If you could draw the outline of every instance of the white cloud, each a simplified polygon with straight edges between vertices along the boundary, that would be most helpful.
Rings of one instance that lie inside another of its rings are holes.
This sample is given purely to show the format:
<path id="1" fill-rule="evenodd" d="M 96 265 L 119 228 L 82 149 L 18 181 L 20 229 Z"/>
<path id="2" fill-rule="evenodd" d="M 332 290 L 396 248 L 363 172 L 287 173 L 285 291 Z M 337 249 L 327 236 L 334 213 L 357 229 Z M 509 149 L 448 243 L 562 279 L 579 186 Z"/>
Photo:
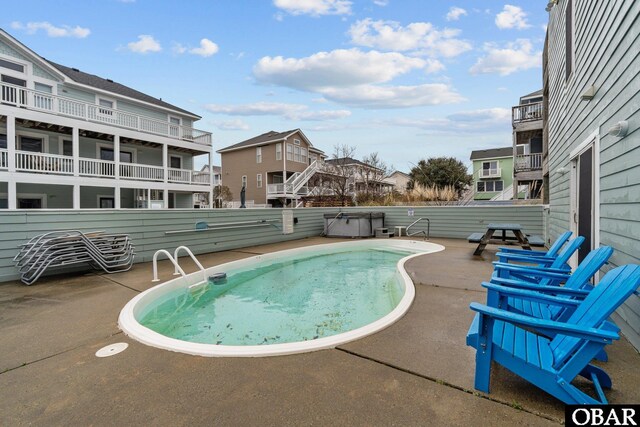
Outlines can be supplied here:
<path id="1" fill-rule="evenodd" d="M 307 91 L 314 91 L 327 87 L 345 87 L 357 85 L 386 82 L 400 75 L 416 69 L 422 68 L 427 64 L 423 59 L 408 57 L 396 52 L 384 53 L 375 51 L 363 52 L 358 49 L 340 49 L 329 52 L 320 52 L 304 58 L 262 57 L 253 68 L 253 74 L 259 82 L 274 84 Z"/>
<path id="2" fill-rule="evenodd" d="M 446 20 L 449 21 L 456 21 L 462 16 L 467 16 L 468 12 L 464 9 L 459 7 L 453 6 L 451 7 L 450 7 L 449 11 L 446 16 Z"/>
<path id="3" fill-rule="evenodd" d="M 427 59 L 425 60 L 426 64 L 424 69 L 426 73 L 429 74 L 437 73 L 444 70 L 446 66 L 436 59 Z"/>
<path id="4" fill-rule="evenodd" d="M 186 47 L 179 43 L 174 43 L 172 49 L 173 52 L 177 54 L 182 54 L 186 53 L 188 49 Z"/>
<path id="5" fill-rule="evenodd" d="M 24 24 L 18 21 L 15 21 L 10 24 L 13 29 L 26 31 L 29 34 L 34 34 L 40 30 L 44 30 L 49 37 L 62 37 L 85 38 L 91 33 L 90 29 L 78 26 L 72 27 L 67 25 L 55 26 L 50 23 L 45 21 L 41 22 L 28 22 Z"/>
<path id="6" fill-rule="evenodd" d="M 373 3 L 378 6 L 383 7 L 387 6 L 389 4 L 389 0 L 373 0 Z"/>
<path id="7" fill-rule="evenodd" d="M 128 43 L 127 48 L 132 52 L 145 54 L 151 52 L 158 52 L 162 50 L 160 43 L 154 39 L 152 35 L 138 35 L 138 41 Z"/>
<path id="8" fill-rule="evenodd" d="M 197 55 L 204 57 L 208 57 L 213 55 L 218 52 L 219 48 L 217 44 L 206 38 L 200 40 L 200 47 L 189 49 L 189 53 Z"/>
<path id="9" fill-rule="evenodd" d="M 276 7 L 281 9 L 293 15 L 310 15 L 316 17 L 323 15 L 341 15 L 350 14 L 352 2 L 345 0 L 274 0 L 273 3 Z"/>
<path id="10" fill-rule="evenodd" d="M 478 59 L 476 63 L 469 69 L 472 74 L 481 74 L 496 73 L 504 76 L 517 72 L 541 66 L 542 51 L 534 51 L 533 45 L 529 39 L 519 39 L 514 42 L 511 42 L 502 48 L 494 43 L 486 43 L 484 49 L 487 55 Z"/>
<path id="11" fill-rule="evenodd" d="M 464 111 L 449 115 L 443 118 L 409 118 L 405 117 L 391 118 L 382 123 L 393 126 L 412 127 L 439 133 L 450 133 L 454 134 L 468 132 L 493 132 L 503 130 L 509 133 L 511 117 L 511 110 L 504 108 L 491 108 L 467 111 Z"/>
<path id="12" fill-rule="evenodd" d="M 388 86 L 362 85 L 346 88 L 326 88 L 321 91 L 324 97 L 332 101 L 342 103 L 349 106 L 373 109 L 404 108 L 423 106 L 449 104 L 461 102 L 465 99 L 448 85 L 439 83 L 405 86 Z"/>
<path id="13" fill-rule="evenodd" d="M 497 14 L 495 20 L 496 25 L 501 29 L 525 29 L 531 27 L 527 22 L 527 13 L 524 12 L 523 9 L 517 6 L 507 4 L 504 6 L 503 11 Z"/>
<path id="14" fill-rule="evenodd" d="M 251 104 L 225 105 L 213 104 L 207 104 L 204 108 L 213 113 L 224 114 L 235 116 L 280 116 L 289 120 L 318 121 L 334 120 L 349 117 L 351 112 L 347 110 L 325 110 L 315 111 L 309 110 L 306 105 L 281 103 L 259 102 Z"/>
<path id="15" fill-rule="evenodd" d="M 430 22 L 417 22 L 402 26 L 398 22 L 381 20 L 375 21 L 368 18 L 352 24 L 348 32 L 351 38 L 351 43 L 362 46 L 395 51 L 417 51 L 423 54 L 433 56 L 453 57 L 471 49 L 471 44 L 467 41 L 457 38 L 461 31 L 454 29 L 437 30 Z"/>
<path id="16" fill-rule="evenodd" d="M 248 130 L 250 129 L 249 125 L 240 119 L 233 119 L 231 120 L 214 121 L 213 123 L 218 129 L 223 130 Z"/>

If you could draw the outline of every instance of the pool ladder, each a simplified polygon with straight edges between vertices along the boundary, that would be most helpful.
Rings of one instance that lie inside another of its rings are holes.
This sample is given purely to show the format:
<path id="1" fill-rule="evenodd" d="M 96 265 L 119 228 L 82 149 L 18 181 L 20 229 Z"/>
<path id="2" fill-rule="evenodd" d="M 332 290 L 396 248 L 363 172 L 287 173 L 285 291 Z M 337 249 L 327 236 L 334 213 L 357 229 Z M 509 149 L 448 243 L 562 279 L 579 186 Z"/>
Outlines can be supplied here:
<path id="1" fill-rule="evenodd" d="M 206 270 L 202 265 L 197 259 L 189 248 L 185 246 L 180 246 L 175 249 L 173 256 L 166 250 L 163 249 L 156 251 L 153 257 L 153 282 L 159 282 L 157 267 L 158 256 L 164 253 L 174 266 L 174 275 L 182 274 L 182 277 L 186 277 L 186 274 L 183 269 L 179 266 L 178 259 L 179 252 L 182 250 L 188 254 L 197 266 L 203 275 L 203 281 L 205 282 L 208 280 Z"/>
<path id="2" fill-rule="evenodd" d="M 419 234 L 423 234 L 425 238 L 425 240 L 429 240 L 430 236 L 430 222 L 429 218 L 421 218 L 423 217 L 419 218 L 408 226 L 407 226 L 405 231 L 407 236 L 412 237 Z M 418 223 L 423 220 L 427 220 L 427 231 L 421 230 L 411 233 L 409 232 L 410 228 L 417 224 Z"/>

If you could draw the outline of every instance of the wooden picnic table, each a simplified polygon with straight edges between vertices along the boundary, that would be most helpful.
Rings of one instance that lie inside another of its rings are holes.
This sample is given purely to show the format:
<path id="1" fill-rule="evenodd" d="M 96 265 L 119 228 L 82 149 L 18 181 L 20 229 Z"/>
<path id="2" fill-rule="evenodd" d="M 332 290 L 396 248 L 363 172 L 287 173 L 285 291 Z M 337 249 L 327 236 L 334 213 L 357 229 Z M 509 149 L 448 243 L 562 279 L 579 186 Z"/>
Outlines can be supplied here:
<path id="1" fill-rule="evenodd" d="M 487 244 L 506 244 L 517 243 L 524 249 L 531 250 L 530 244 L 526 235 L 522 232 L 522 228 L 520 224 L 510 223 L 491 223 L 487 225 L 487 230 L 482 236 L 476 249 L 473 255 L 481 255 Z M 496 231 L 501 232 L 501 236 L 494 236 Z M 511 232 L 513 235 L 507 235 L 507 231 Z"/>

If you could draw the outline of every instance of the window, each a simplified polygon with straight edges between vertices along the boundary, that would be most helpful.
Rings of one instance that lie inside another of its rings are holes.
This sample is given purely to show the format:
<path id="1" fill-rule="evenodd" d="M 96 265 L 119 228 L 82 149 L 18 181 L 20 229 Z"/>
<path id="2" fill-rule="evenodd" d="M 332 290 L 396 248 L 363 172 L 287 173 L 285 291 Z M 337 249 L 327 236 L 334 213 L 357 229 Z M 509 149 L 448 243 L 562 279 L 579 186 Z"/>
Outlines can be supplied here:
<path id="1" fill-rule="evenodd" d="M 47 93 L 51 94 L 53 93 L 52 86 L 36 82 L 34 84 L 34 89 L 39 92 Z"/>
<path id="2" fill-rule="evenodd" d="M 282 145 L 283 144 L 279 143 L 275 145 L 276 153 L 276 160 L 282 160 Z"/>
<path id="3" fill-rule="evenodd" d="M 7 135 L 5 134 L 0 134 L 0 149 L 7 149 Z"/>
<path id="4" fill-rule="evenodd" d="M 481 176 L 485 177 L 489 176 L 493 176 L 497 175 L 498 169 L 498 162 L 496 161 L 488 161 L 482 163 L 482 174 Z"/>
<path id="5" fill-rule="evenodd" d="M 242 182 L 242 187 L 246 188 L 247 184 L 247 176 L 242 176 L 241 180 Z"/>
<path id="6" fill-rule="evenodd" d="M 41 209 L 43 204 L 41 198 L 18 198 L 18 202 L 17 204 L 18 209 Z"/>
<path id="7" fill-rule="evenodd" d="M 310 164 L 316 161 L 317 161 L 317 155 L 315 154 L 310 154 L 310 158 L 309 160 Z"/>
<path id="8" fill-rule="evenodd" d="M 98 112 L 103 115 L 107 115 L 109 116 L 113 115 L 114 101 L 109 100 L 101 98 L 99 98 L 98 103 L 101 108 L 98 108 Z"/>
<path id="9" fill-rule="evenodd" d="M 62 154 L 65 156 L 73 156 L 73 145 L 71 140 L 63 140 L 63 145 Z"/>
<path id="10" fill-rule="evenodd" d="M 293 145 L 291 144 L 287 144 L 286 147 L 286 159 L 289 160 L 293 160 Z"/>
<path id="11" fill-rule="evenodd" d="M 566 4 L 565 15 L 565 36 L 566 50 L 565 61 L 566 73 L 565 77 L 566 81 L 568 81 L 573 71 L 574 56 L 573 35 L 573 28 L 574 24 L 573 15 L 573 0 L 567 0 Z"/>
<path id="12" fill-rule="evenodd" d="M 477 192 L 498 192 L 503 191 L 504 187 L 504 184 L 502 180 L 498 180 L 500 181 L 482 181 L 477 183 Z"/>
<path id="13" fill-rule="evenodd" d="M 174 155 L 170 156 L 170 168 L 177 169 L 181 169 L 182 167 L 182 158 L 179 156 L 172 156 Z"/>
<path id="14" fill-rule="evenodd" d="M 294 145 L 300 145 L 300 140 L 294 139 Z"/>
<path id="15" fill-rule="evenodd" d="M 99 208 L 104 209 L 111 209 L 115 208 L 115 199 L 112 197 L 104 197 L 100 196 L 99 199 Z"/>
<path id="16" fill-rule="evenodd" d="M 262 163 L 262 147 L 257 147 L 256 150 L 256 163 Z"/>
<path id="17" fill-rule="evenodd" d="M 104 148 L 100 147 L 100 160 L 114 161 L 114 150 L 109 148 Z M 131 152 L 120 150 L 120 163 L 133 163 L 133 153 Z"/>
<path id="18" fill-rule="evenodd" d="M 44 148 L 44 141 L 42 138 L 38 138 L 22 136 L 20 138 L 20 143 L 19 150 L 23 151 L 34 152 L 42 153 Z"/>
<path id="19" fill-rule="evenodd" d="M 27 101 L 26 97 L 27 95 L 26 91 L 7 86 L 3 86 L 2 89 L 1 98 L 2 102 L 13 103 L 19 103 L 26 104 Z M 13 85 L 17 86 L 26 87 L 26 80 L 24 80 L 5 75 L 0 75 L 0 81 Z"/>
<path id="20" fill-rule="evenodd" d="M 19 64 L 2 59 L 0 59 L 0 67 L 6 68 L 9 69 L 23 73 L 25 72 L 24 65 Z"/>
<path id="21" fill-rule="evenodd" d="M 301 147 L 297 146 L 294 146 L 294 161 L 297 162 L 301 162 Z"/>
<path id="22" fill-rule="evenodd" d="M 262 174 L 257 174 L 256 178 L 257 188 L 262 188 Z"/>
<path id="23" fill-rule="evenodd" d="M 171 116 L 169 118 L 169 122 L 174 125 L 180 125 L 181 123 L 181 119 L 179 117 L 175 117 Z"/>
<path id="24" fill-rule="evenodd" d="M 53 101 L 52 97 L 45 95 L 41 95 L 38 93 L 34 93 L 34 103 L 36 108 L 48 110 L 53 110 Z M 45 94 L 53 94 L 53 88 L 52 86 L 36 82 L 34 86 L 35 91 Z"/>
<path id="25" fill-rule="evenodd" d="M 306 163 L 307 163 L 307 149 L 305 148 L 301 148 L 301 162 Z"/>

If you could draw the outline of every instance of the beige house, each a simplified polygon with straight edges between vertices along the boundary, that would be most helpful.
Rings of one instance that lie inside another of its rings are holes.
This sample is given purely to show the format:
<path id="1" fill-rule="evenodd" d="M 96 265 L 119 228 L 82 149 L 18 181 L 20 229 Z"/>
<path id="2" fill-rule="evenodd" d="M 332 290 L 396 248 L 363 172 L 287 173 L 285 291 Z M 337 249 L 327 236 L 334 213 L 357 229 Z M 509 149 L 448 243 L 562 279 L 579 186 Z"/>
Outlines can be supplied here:
<path id="1" fill-rule="evenodd" d="M 268 204 L 275 207 L 286 206 L 308 194 L 307 182 L 318 170 L 319 164 L 326 157 L 323 151 L 315 148 L 299 128 L 283 132 L 271 131 L 216 151 L 221 155 L 222 181 L 231 190 L 235 202 L 239 202 L 242 188 L 245 187 L 245 198 L 249 205 L 259 205 Z"/>
<path id="2" fill-rule="evenodd" d="M 383 181 L 388 184 L 393 185 L 393 190 L 398 192 L 402 194 L 406 193 L 408 185 L 412 178 L 407 174 L 403 172 L 396 170 L 391 173 L 385 177 Z"/>

